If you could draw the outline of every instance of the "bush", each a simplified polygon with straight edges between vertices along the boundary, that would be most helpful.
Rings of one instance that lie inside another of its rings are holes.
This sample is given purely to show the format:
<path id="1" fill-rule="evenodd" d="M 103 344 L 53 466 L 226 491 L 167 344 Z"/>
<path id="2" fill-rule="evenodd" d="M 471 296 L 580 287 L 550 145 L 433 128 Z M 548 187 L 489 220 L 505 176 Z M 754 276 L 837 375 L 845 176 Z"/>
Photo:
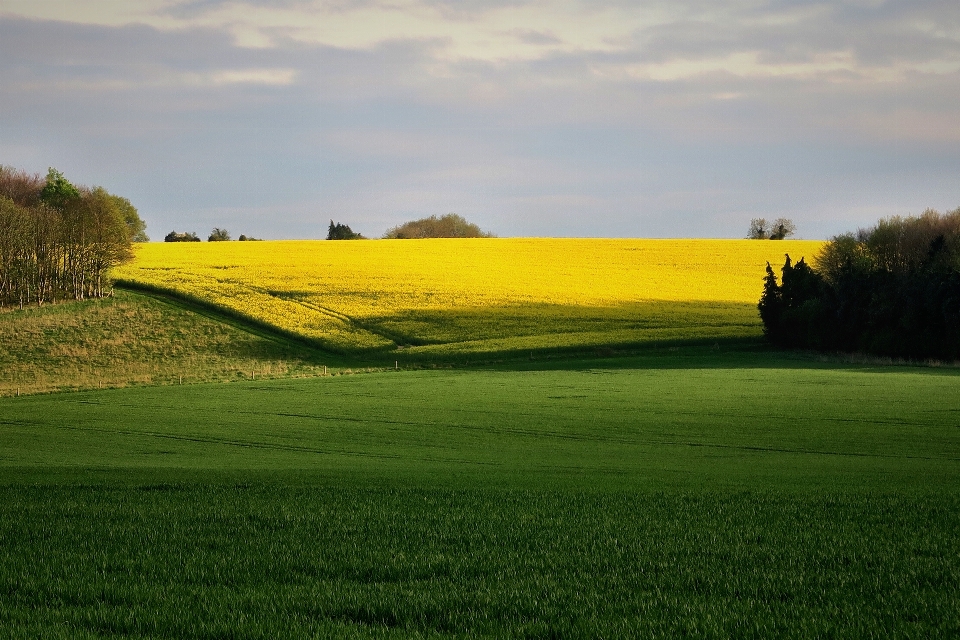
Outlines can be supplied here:
<path id="1" fill-rule="evenodd" d="M 164 242 L 200 242 L 200 238 L 195 233 L 191 232 L 179 233 L 175 231 L 172 231 L 164 237 Z"/>
<path id="2" fill-rule="evenodd" d="M 463 217 L 456 214 L 451 213 L 441 217 L 433 216 L 409 222 L 390 229 L 384 234 L 383 239 L 411 239 L 434 238 L 484 238 L 495 237 L 491 234 L 483 231 L 475 224 L 467 222 Z"/>

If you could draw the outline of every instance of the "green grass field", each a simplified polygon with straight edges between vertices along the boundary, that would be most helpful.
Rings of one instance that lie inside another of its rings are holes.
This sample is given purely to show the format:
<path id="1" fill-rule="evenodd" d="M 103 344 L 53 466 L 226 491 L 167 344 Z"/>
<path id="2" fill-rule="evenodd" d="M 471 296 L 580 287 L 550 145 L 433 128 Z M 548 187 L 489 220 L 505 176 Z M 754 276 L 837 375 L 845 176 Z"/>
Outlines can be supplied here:
<path id="1" fill-rule="evenodd" d="M 343 369 L 341 359 L 275 333 L 240 323 L 212 310 L 167 297 L 117 290 L 113 297 L 22 309 L 0 309 L 0 396 L 66 390 L 137 385 L 188 384 L 203 381 L 226 381 L 254 377 L 282 377 L 313 376 Z"/>
<path id="2" fill-rule="evenodd" d="M 380 372 L 351 376 L 115 389 L 0 398 L 0 629 L 9 637 L 271 638 L 276 637 L 622 637 L 626 636 L 947 637 L 960 633 L 960 413 L 957 369 L 859 365 L 721 344 L 715 347 L 657 348 L 632 357 L 518 362 L 482 367 Z"/>

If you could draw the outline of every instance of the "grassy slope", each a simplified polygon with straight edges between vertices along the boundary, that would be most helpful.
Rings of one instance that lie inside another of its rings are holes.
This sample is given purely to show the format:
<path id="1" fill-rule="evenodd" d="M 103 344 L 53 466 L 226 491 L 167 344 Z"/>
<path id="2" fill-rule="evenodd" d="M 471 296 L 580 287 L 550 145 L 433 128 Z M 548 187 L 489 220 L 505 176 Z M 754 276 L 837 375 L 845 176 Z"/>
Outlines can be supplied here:
<path id="1" fill-rule="evenodd" d="M 960 450 L 954 370 L 854 367 L 765 353 L 684 349 L 650 352 L 647 356 L 494 369 L 377 373 L 363 376 L 122 390 L 0 399 L 0 624 L 21 633 L 205 638 L 243 627 L 236 637 L 306 636 L 406 637 L 412 635 L 608 636 L 691 633 L 706 636 L 949 635 L 960 631 L 955 595 L 960 591 Z"/>
<path id="2" fill-rule="evenodd" d="M 317 352 L 314 348 L 235 322 L 211 312 L 174 300 L 118 290 L 112 298 L 17 309 L 0 309 L 0 395 L 42 392 L 69 389 L 151 384 L 189 383 L 201 381 L 226 381 L 247 378 L 255 374 L 268 377 L 322 374 L 324 364 L 333 367 L 343 365 L 339 358 Z"/>

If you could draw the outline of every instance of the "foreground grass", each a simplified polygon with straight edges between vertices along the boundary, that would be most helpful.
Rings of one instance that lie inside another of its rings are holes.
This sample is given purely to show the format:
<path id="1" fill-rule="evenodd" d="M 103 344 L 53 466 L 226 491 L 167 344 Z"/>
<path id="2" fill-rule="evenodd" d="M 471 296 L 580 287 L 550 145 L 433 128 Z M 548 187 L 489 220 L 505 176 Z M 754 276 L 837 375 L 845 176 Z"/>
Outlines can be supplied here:
<path id="1" fill-rule="evenodd" d="M 702 637 L 946 637 L 960 632 L 958 612 L 960 500 L 955 492 L 935 496 L 764 492 L 618 492 L 401 488 L 230 482 L 209 483 L 155 482 L 0 487 L 0 626 L 8 637 L 274 638 L 279 637 L 619 637 L 692 635 Z"/>
<path id="2" fill-rule="evenodd" d="M 948 637 L 960 633 L 960 439 L 955 370 L 827 363 L 764 352 L 680 349 L 621 359 L 537 362 L 500 368 L 386 372 L 360 376 L 114 390 L 0 399 L 0 629 L 10 637 L 378 637 L 867 636 Z"/>
<path id="3" fill-rule="evenodd" d="M 114 297 L 20 309 L 0 309 L 0 395 L 14 395 L 70 389 L 224 381 L 257 377 L 280 377 L 318 375 L 328 366 L 330 372 L 342 365 L 338 358 L 274 334 L 258 330 L 175 300 L 116 290 Z"/>

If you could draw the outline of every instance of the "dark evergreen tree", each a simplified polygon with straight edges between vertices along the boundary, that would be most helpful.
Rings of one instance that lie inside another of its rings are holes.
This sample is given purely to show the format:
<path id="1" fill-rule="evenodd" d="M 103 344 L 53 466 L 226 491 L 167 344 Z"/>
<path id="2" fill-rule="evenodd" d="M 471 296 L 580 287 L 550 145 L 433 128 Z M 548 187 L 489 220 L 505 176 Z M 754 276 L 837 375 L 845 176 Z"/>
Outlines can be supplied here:
<path id="1" fill-rule="evenodd" d="M 344 240 L 365 239 L 361 234 L 353 232 L 347 224 L 336 223 L 331 219 L 326 240 Z"/>
<path id="2" fill-rule="evenodd" d="M 764 331 L 767 337 L 776 344 L 782 344 L 781 331 L 782 299 L 781 291 L 776 275 L 769 262 L 766 266 L 766 275 L 764 279 L 764 288 L 758 306 L 759 313 L 764 326 Z"/>
<path id="3" fill-rule="evenodd" d="M 793 266 L 788 256 L 782 271 L 782 280 L 779 285 L 769 264 L 763 292 L 758 306 L 767 337 L 780 346 L 864 352 L 910 358 L 960 359 L 960 208 L 947 214 L 928 211 L 917 217 L 884 219 L 872 228 L 838 236 L 825 246 L 817 258 L 818 269 L 811 268 L 803 259 Z"/>

